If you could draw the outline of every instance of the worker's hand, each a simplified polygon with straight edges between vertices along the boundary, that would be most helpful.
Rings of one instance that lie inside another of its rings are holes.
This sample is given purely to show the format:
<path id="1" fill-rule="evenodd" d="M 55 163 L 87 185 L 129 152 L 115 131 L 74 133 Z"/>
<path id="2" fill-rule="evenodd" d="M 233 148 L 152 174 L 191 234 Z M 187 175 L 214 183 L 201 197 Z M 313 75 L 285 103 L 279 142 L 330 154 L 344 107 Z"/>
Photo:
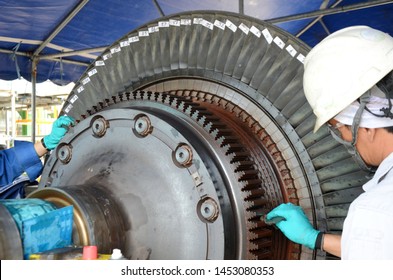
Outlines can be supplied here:
<path id="1" fill-rule="evenodd" d="M 311 249 L 314 249 L 316 241 L 319 231 L 314 229 L 308 219 L 301 207 L 295 205 L 291 203 L 282 204 L 277 207 L 267 214 L 266 219 L 270 220 L 276 217 L 282 217 L 285 219 L 275 224 L 284 234 L 287 238 L 296 243 L 304 245 Z"/>
<path id="2" fill-rule="evenodd" d="M 60 141 L 67 131 L 67 127 L 74 124 L 75 120 L 72 118 L 68 116 L 60 116 L 53 124 L 51 133 L 43 138 L 44 143 L 47 149 L 49 150 L 53 150 L 57 145 Z"/>

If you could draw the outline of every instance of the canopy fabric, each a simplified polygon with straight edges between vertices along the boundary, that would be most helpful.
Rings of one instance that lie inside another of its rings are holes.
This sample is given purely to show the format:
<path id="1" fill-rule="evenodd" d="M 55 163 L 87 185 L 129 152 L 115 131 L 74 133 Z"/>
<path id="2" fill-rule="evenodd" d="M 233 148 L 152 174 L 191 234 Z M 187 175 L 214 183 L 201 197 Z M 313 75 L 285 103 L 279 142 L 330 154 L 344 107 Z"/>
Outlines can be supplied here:
<path id="1" fill-rule="evenodd" d="M 356 25 L 368 25 L 393 35 L 393 1 L 329 0 L 187 0 L 180 1 L 176 0 L 70 0 L 63 1 L 55 0 L 20 0 L 16 1 L 0 0 L 0 79 L 13 80 L 19 77 L 31 80 L 32 73 L 36 73 L 36 83 L 48 80 L 60 85 L 76 82 L 87 68 L 103 50 L 125 34 L 138 27 L 158 18 L 186 11 L 205 10 L 216 10 L 240 13 L 267 21 L 298 37 L 311 47 L 320 41 L 330 33 L 347 26 Z"/>

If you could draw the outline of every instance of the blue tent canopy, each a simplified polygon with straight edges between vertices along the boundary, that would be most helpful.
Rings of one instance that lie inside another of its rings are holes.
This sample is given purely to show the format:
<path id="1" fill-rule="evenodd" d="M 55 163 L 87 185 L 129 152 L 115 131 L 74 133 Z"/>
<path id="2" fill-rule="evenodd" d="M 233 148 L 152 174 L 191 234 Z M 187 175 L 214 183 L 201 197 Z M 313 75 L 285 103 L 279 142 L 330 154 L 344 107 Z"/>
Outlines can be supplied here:
<path id="1" fill-rule="evenodd" d="M 69 0 L 65 1 L 51 0 L 20 0 L 16 1 L 0 0 L 0 79 L 11 80 L 21 77 L 32 81 L 32 73 L 36 73 L 36 82 L 50 80 L 57 84 L 62 85 L 78 80 L 89 64 L 109 45 L 130 31 L 157 18 L 186 11 L 203 10 L 217 10 L 244 14 L 267 21 L 293 34 L 312 47 L 330 33 L 349 25 L 367 25 L 393 34 L 393 1 L 329 0 L 222 0 L 215 1 L 207 0 L 91 0 Z"/>

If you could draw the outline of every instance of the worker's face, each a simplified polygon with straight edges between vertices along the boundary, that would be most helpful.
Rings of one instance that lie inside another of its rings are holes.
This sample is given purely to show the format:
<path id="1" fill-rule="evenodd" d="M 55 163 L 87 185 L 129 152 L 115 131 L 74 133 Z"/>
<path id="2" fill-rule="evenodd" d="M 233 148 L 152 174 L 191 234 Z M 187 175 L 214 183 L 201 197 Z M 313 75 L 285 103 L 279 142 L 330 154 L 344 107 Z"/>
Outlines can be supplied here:
<path id="1" fill-rule="evenodd" d="M 380 164 L 375 161 L 373 152 L 370 151 L 375 151 L 375 147 L 373 147 L 373 141 L 370 141 L 369 132 L 370 129 L 366 128 L 359 127 L 357 135 L 357 140 L 355 146 L 357 151 L 364 161 L 366 163 L 369 165 L 376 166 Z M 342 139 L 348 142 L 352 142 L 353 137 L 352 134 L 352 127 L 348 125 L 343 124 L 332 118 L 328 123 L 331 130 L 335 131 L 336 135 L 337 135 Z"/>

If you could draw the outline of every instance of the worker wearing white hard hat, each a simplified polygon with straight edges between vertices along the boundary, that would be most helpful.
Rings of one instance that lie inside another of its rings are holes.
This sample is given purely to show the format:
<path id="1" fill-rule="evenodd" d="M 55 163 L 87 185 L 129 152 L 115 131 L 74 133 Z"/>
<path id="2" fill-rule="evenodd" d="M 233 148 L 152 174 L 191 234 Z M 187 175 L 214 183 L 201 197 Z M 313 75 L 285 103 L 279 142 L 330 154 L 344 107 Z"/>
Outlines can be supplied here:
<path id="1" fill-rule="evenodd" d="M 303 82 L 305 95 L 316 117 L 314 132 L 326 124 L 334 138 L 345 146 L 363 169 L 375 173 L 372 179 L 363 186 L 364 192 L 352 202 L 345 220 L 341 236 L 321 232 L 312 226 L 301 208 L 290 203 L 279 205 L 266 216 L 268 220 L 278 217 L 285 218 L 275 225 L 292 241 L 306 246 L 312 249 L 320 249 L 344 259 L 393 259 L 393 240 L 390 236 L 393 231 L 393 114 L 392 106 L 393 98 L 393 38 L 385 33 L 366 26 L 353 26 L 338 31 L 330 35 L 313 48 L 307 56 L 304 65 L 304 78 Z"/>

